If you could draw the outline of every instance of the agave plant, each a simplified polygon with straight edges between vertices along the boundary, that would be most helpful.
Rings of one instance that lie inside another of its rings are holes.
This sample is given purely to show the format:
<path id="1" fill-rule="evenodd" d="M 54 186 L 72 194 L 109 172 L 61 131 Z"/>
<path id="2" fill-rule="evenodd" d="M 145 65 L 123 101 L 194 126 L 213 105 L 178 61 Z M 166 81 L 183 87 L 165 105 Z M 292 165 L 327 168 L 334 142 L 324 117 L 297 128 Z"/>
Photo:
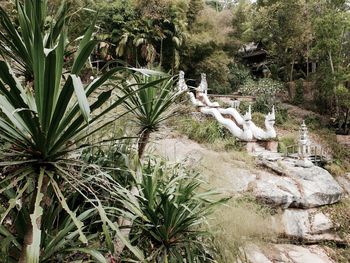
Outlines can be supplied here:
<path id="1" fill-rule="evenodd" d="M 141 159 L 143 154 L 151 133 L 159 128 L 163 122 L 173 116 L 174 112 L 172 108 L 176 100 L 180 95 L 174 88 L 174 78 L 166 75 L 166 74 L 150 70 L 140 70 L 140 74 L 134 74 L 131 83 L 137 84 L 135 86 L 131 85 L 128 85 L 124 88 L 122 88 L 124 95 L 129 94 L 128 99 L 124 100 L 123 104 L 126 108 L 129 111 L 134 115 L 136 124 L 139 128 L 138 154 Z M 134 90 L 143 83 L 148 83 L 149 85 L 147 89 L 142 89 Z"/>
<path id="2" fill-rule="evenodd" d="M 107 217 L 102 202 L 98 197 L 99 189 L 107 190 L 113 183 L 104 173 L 97 173 L 93 176 L 80 172 L 75 161 L 70 158 L 69 154 L 81 145 L 88 137 L 113 121 L 105 116 L 124 101 L 128 94 L 111 103 L 106 103 L 111 96 L 112 90 L 103 91 L 95 100 L 91 95 L 99 88 L 114 74 L 123 69 L 117 68 L 111 70 L 84 87 L 79 75 L 97 42 L 92 39 L 94 22 L 87 30 L 80 42 L 71 68 L 63 75 L 64 57 L 67 40 L 65 6 L 61 9 L 60 16 L 47 32 L 44 26 L 47 9 L 47 0 L 16 2 L 20 29 L 16 28 L 4 11 L 0 9 L 2 25 L 6 30 L 0 36 L 1 46 L 0 53 L 6 59 L 0 62 L 0 131 L 0 137 L 8 146 L 0 164 L 3 168 L 0 184 L 1 215 L 0 220 L 0 237 L 1 247 L 9 247 L 12 260 L 29 263 L 49 260 L 52 253 L 56 253 L 57 249 L 51 250 L 46 247 L 56 243 L 55 247 L 62 248 L 62 241 L 77 236 L 82 244 L 87 244 L 89 239 L 83 221 L 90 215 L 87 211 L 72 209 L 69 205 L 67 191 L 77 192 L 100 217 L 99 222 L 106 226 L 142 261 L 143 256 L 139 249 L 132 246 L 120 233 L 117 225 Z M 55 207 L 67 216 L 65 227 L 58 232 L 52 232 L 51 225 L 46 219 L 50 218 L 51 207 Z M 7 61 L 11 57 L 33 76 L 31 85 L 27 86 L 18 79 Z M 96 251 L 83 247 L 75 249 L 92 254 L 102 262 L 105 258 Z M 61 240 L 53 238 L 56 233 Z"/>
<path id="3" fill-rule="evenodd" d="M 171 262 L 181 263 L 182 262 L 215 262 L 209 252 L 210 248 L 206 245 L 210 235 L 205 229 L 206 221 L 215 206 L 226 201 L 223 199 L 219 199 L 216 192 L 200 190 L 201 182 L 198 175 L 186 170 L 178 165 L 174 167 L 166 167 L 164 162 L 157 160 L 152 160 L 144 165 L 141 182 L 138 186 L 140 194 L 136 197 L 138 202 L 130 202 L 126 194 L 124 199 L 129 212 L 136 216 L 133 223 L 130 235 L 132 242 L 145 250 L 147 261 L 160 263 Z M 123 199 L 122 195 L 119 199 Z"/>

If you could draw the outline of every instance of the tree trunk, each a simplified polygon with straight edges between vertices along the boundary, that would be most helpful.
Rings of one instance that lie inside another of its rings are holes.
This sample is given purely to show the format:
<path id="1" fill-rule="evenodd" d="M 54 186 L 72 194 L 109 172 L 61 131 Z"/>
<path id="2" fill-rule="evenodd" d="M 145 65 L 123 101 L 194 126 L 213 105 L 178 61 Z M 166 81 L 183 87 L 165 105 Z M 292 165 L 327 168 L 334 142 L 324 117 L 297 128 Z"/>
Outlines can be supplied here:
<path id="1" fill-rule="evenodd" d="M 307 44 L 307 52 L 306 56 L 307 64 L 307 69 L 306 76 L 308 81 L 309 77 L 309 41 Z"/>
<path id="2" fill-rule="evenodd" d="M 21 263 L 25 263 L 27 262 L 26 258 L 27 254 L 27 249 L 33 242 L 33 226 L 31 222 L 31 220 L 29 220 L 29 225 L 27 229 L 28 229 L 24 237 L 23 243 L 21 251 L 21 255 L 18 262 Z M 42 188 L 41 186 L 40 193 L 46 194 L 47 190 L 49 181 L 49 178 L 45 176 L 43 179 Z M 37 191 L 34 191 L 31 205 L 31 209 L 34 214 L 34 209 L 37 193 Z M 36 223 L 38 228 L 40 229 L 41 227 L 41 217 L 38 217 Z M 40 202 L 43 203 L 43 202 L 44 201 Z"/>
<path id="3" fill-rule="evenodd" d="M 294 64 L 295 60 L 293 58 L 292 62 L 290 74 L 290 80 L 288 81 L 292 82 L 293 80 L 293 76 Z"/>
<path id="4" fill-rule="evenodd" d="M 335 103 L 336 115 L 339 119 L 339 105 L 337 96 L 334 94 L 336 94 L 335 77 L 335 70 L 333 62 L 332 54 L 331 51 L 328 51 L 329 58 L 330 64 L 331 69 L 334 81 L 333 94 Z"/>
<path id="5" fill-rule="evenodd" d="M 149 140 L 149 139 L 151 132 L 150 130 L 146 129 L 144 129 L 140 134 L 140 138 L 138 142 L 138 153 L 139 159 L 142 159 L 142 157 L 144 153 L 145 148 Z"/>

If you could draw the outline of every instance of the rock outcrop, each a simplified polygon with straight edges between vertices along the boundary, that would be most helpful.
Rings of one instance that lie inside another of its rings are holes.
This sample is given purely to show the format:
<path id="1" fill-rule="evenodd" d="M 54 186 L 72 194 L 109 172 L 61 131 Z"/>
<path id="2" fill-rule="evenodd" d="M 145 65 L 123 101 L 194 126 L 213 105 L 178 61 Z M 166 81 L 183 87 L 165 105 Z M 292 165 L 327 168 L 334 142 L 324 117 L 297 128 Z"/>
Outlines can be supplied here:
<path id="1" fill-rule="evenodd" d="M 259 247 L 256 245 L 249 245 L 245 247 L 244 251 L 248 262 L 255 263 L 274 263 L 278 262 L 289 263 L 335 263 L 327 254 L 325 250 L 319 246 L 314 245 L 305 247 L 288 244 L 269 244 L 269 246 L 265 246 Z"/>
<path id="2" fill-rule="evenodd" d="M 317 166 L 313 166 L 309 168 L 297 167 L 295 165 L 295 160 L 291 159 L 287 159 L 285 160 L 280 160 L 275 162 L 265 161 L 266 166 L 275 173 L 265 173 L 256 181 L 254 186 L 252 186 L 252 193 L 259 199 L 269 204 L 286 208 L 292 207 L 295 208 L 311 208 L 334 203 L 339 201 L 343 194 L 343 190 L 329 172 Z"/>
<path id="3" fill-rule="evenodd" d="M 254 153 L 258 166 L 248 165 L 243 161 L 230 159 L 230 153 L 213 151 L 185 138 L 167 138 L 157 140 L 156 152 L 173 161 L 187 162 L 190 167 L 198 169 L 211 184 L 225 193 L 236 196 L 243 193 L 250 193 L 259 200 L 276 208 L 283 209 L 272 218 L 277 232 L 282 239 L 295 244 L 304 244 L 304 246 L 288 244 L 272 244 L 262 245 L 250 244 L 241 249 L 249 263 L 335 263 L 321 246 L 315 245 L 329 241 L 336 244 L 346 245 L 346 241 L 342 240 L 336 233 L 336 225 L 319 207 L 338 202 L 346 192 L 350 193 L 350 175 L 338 177 L 336 181 L 329 172 L 319 166 L 313 166 L 309 168 L 297 167 L 295 159 L 285 158 L 278 153 L 265 152 L 262 148 L 262 152 Z"/>
<path id="4" fill-rule="evenodd" d="M 317 243 L 325 241 L 329 241 L 337 243 L 344 243 L 344 241 L 336 234 L 333 223 L 329 217 L 325 214 L 317 209 L 288 209 L 283 212 L 282 217 L 282 224 L 284 229 L 283 234 L 288 238 L 292 240 L 298 240 L 304 243 Z"/>

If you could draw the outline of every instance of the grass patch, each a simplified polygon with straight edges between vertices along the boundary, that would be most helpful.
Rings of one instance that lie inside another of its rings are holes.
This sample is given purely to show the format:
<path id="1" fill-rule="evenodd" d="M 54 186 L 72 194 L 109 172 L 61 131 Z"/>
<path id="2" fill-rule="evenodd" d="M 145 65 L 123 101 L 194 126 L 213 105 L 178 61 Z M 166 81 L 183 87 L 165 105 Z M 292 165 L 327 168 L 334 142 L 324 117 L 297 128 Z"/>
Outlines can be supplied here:
<path id="1" fill-rule="evenodd" d="M 329 244 L 328 247 L 332 249 L 326 249 L 329 255 L 335 262 L 340 263 L 349 263 L 350 261 L 350 249 L 348 248 L 339 248 L 334 244 Z"/>
<path id="2" fill-rule="evenodd" d="M 339 165 L 336 163 L 333 163 L 326 165 L 324 168 L 331 174 L 335 176 L 342 176 L 347 172 L 344 168 L 344 167 Z"/>
<path id="3" fill-rule="evenodd" d="M 286 153 L 288 147 L 293 145 L 297 144 L 297 139 L 296 135 L 290 135 L 283 137 L 279 139 L 278 150 L 278 152 L 282 153 Z"/>
<path id="4" fill-rule="evenodd" d="M 243 262 L 245 262 L 245 256 L 242 247 L 249 242 L 260 243 L 277 241 L 278 233 L 277 228 L 273 226 L 271 216 L 274 212 L 268 207 L 256 202 L 255 198 L 248 195 L 235 199 L 231 199 L 227 205 L 223 206 L 214 213 L 214 216 L 210 223 L 215 237 L 215 247 L 217 247 L 218 253 L 218 262 L 236 262 L 238 258 Z"/>
<path id="5" fill-rule="evenodd" d="M 219 124 L 214 119 L 202 118 L 198 120 L 193 117 L 186 117 L 180 118 L 176 121 L 176 127 L 178 131 L 185 135 L 190 139 L 195 141 L 199 143 L 213 143 L 218 140 L 224 137 L 223 131 Z"/>
<path id="6" fill-rule="evenodd" d="M 208 118 L 204 116 L 199 115 L 197 116 L 180 116 L 171 124 L 182 134 L 187 136 L 188 138 L 201 144 L 205 144 L 211 149 L 218 151 L 242 151 L 241 145 L 236 139 L 226 128 L 221 125 L 213 118 Z"/>
<path id="7" fill-rule="evenodd" d="M 323 207 L 322 209 L 325 213 L 329 215 L 335 227 L 338 231 L 337 232 L 340 236 L 342 238 L 346 239 L 346 238 L 350 239 L 350 198 L 347 198 L 342 200 L 334 205 L 328 206 Z"/>

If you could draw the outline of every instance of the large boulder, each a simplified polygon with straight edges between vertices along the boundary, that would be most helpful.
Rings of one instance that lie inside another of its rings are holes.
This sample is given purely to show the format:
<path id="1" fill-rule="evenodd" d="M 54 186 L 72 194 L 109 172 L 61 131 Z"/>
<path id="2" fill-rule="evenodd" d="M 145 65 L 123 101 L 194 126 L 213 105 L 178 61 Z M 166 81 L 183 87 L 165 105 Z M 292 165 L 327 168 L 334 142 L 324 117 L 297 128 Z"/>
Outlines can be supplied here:
<path id="1" fill-rule="evenodd" d="M 285 160 L 280 160 L 276 162 L 264 161 L 265 165 L 271 171 L 262 174 L 252 187 L 252 191 L 255 196 L 267 203 L 285 208 L 293 207 L 296 208 L 311 208 L 338 202 L 342 196 L 343 190 L 329 172 L 322 168 L 317 166 L 313 166 L 309 168 L 297 167 L 295 165 L 295 160 L 289 159 Z"/>
<path id="2" fill-rule="evenodd" d="M 154 152 L 166 158 L 172 162 L 180 162 L 200 172 L 204 179 L 213 187 L 228 195 L 241 194 L 248 191 L 249 185 L 256 180 L 257 172 L 247 169 L 247 162 L 235 160 L 235 158 L 231 156 L 229 152 L 217 152 L 207 148 L 195 142 L 183 137 L 179 137 L 175 138 L 164 138 L 157 140 L 157 144 L 154 144 Z"/>

